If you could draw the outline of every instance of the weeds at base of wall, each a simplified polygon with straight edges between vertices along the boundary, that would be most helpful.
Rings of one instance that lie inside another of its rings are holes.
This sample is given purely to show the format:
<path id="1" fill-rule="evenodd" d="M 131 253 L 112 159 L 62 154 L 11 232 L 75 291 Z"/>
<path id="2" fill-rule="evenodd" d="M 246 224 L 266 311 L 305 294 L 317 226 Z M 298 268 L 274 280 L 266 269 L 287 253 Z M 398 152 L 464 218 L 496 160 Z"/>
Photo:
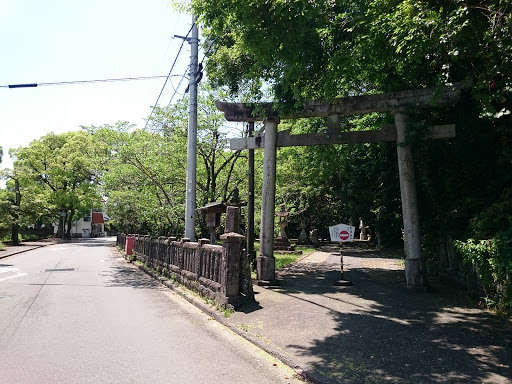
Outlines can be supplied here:
<path id="1" fill-rule="evenodd" d="M 235 309 L 231 304 L 219 305 L 212 299 L 201 295 L 200 296 L 199 291 L 191 290 L 190 292 L 195 296 L 204 301 L 204 303 L 211 306 L 212 307 L 214 307 L 217 311 L 222 312 L 225 318 L 229 318 L 231 315 L 235 313 Z M 186 289 L 187 288 L 180 284 L 180 286 L 181 286 Z"/>
<path id="2" fill-rule="evenodd" d="M 235 309 L 231 304 L 226 304 L 222 310 L 223 313 L 225 318 L 229 318 L 231 315 L 235 313 Z"/>
<path id="3" fill-rule="evenodd" d="M 242 323 L 237 325 L 238 328 L 245 332 L 249 332 L 250 330 L 250 326 L 246 324 Z"/>
<path id="4" fill-rule="evenodd" d="M 189 289 L 183 284 L 178 281 L 175 277 L 171 276 L 167 276 L 161 272 L 156 269 L 149 266 L 146 263 L 139 261 L 138 262 L 134 256 L 134 263 L 141 266 L 147 270 L 155 274 L 164 278 L 169 281 L 174 285 L 189 292 L 194 296 L 204 301 L 204 303 L 209 305 L 214 308 L 218 311 L 223 313 L 224 317 L 227 318 L 236 312 L 234 308 L 231 304 L 217 305 L 214 300 L 200 295 L 198 289 L 194 290 Z M 195 281 L 194 285 L 199 285 Z"/>

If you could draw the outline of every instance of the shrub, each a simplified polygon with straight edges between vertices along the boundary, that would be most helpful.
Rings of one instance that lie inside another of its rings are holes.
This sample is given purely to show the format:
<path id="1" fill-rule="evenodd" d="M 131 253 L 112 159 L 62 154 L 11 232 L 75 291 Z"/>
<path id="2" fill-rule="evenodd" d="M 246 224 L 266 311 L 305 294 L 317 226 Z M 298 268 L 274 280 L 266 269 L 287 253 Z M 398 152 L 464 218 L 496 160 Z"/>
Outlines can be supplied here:
<path id="1" fill-rule="evenodd" d="M 4 238 L 0 239 L 1 242 L 11 242 L 12 240 L 12 235 L 10 231 Z M 23 240 L 22 235 L 20 234 L 18 234 L 18 241 L 20 244 Z"/>
<path id="2" fill-rule="evenodd" d="M 477 241 L 473 239 L 465 241 L 454 241 L 455 250 L 461 255 L 464 264 L 468 265 L 475 266 L 477 273 L 485 293 L 484 300 L 488 307 L 502 313 L 510 314 L 512 311 L 512 227 L 499 233 L 495 238 Z"/>
<path id="3" fill-rule="evenodd" d="M 40 238 L 36 235 L 32 234 L 26 234 L 22 235 L 23 240 L 26 241 L 37 240 Z"/>

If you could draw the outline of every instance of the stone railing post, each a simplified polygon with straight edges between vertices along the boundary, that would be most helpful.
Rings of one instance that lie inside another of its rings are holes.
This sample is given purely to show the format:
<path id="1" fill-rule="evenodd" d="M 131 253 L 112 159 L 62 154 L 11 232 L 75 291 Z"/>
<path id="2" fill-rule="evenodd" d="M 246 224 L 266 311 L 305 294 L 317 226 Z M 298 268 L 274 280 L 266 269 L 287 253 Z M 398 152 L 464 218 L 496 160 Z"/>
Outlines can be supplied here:
<path id="1" fill-rule="evenodd" d="M 144 263 L 145 263 L 149 265 L 150 245 L 151 238 L 149 235 L 145 235 L 144 238 L 143 258 Z"/>
<path id="2" fill-rule="evenodd" d="M 179 263 L 179 267 L 180 269 L 184 269 L 184 260 L 185 256 L 184 255 L 185 249 L 184 244 L 191 241 L 190 240 L 190 239 L 186 237 L 183 237 L 180 241 L 179 255 L 178 257 Z"/>
<path id="3" fill-rule="evenodd" d="M 210 244 L 210 240 L 208 239 L 202 238 L 197 240 L 198 243 L 198 247 L 196 251 L 195 258 L 195 266 L 196 268 L 195 273 L 197 274 L 198 278 L 203 276 L 202 265 L 202 260 L 201 253 L 202 253 L 201 249 L 203 245 Z"/>
<path id="4" fill-rule="evenodd" d="M 140 235 L 136 235 L 136 237 L 135 241 L 137 245 L 137 254 L 136 256 L 138 261 L 143 261 L 144 249 L 144 237 Z"/>
<path id="5" fill-rule="evenodd" d="M 156 255 L 158 243 L 158 239 L 154 237 L 150 237 L 149 242 L 149 264 L 152 268 L 156 268 Z"/>
<path id="6" fill-rule="evenodd" d="M 135 252 L 135 255 L 132 255 L 132 260 L 137 260 L 140 258 L 141 248 L 141 244 L 140 237 L 138 234 L 134 234 L 133 237 L 134 237 L 134 241 L 133 248 Z"/>
<path id="7" fill-rule="evenodd" d="M 222 286 L 221 291 L 225 298 L 225 303 L 233 303 L 239 295 L 240 275 L 240 257 L 245 237 L 242 235 L 232 232 L 223 234 L 220 238 L 223 244 L 222 270 L 221 285 Z"/>
<path id="8" fill-rule="evenodd" d="M 169 270 L 170 260 L 170 250 L 172 239 L 170 238 L 166 238 L 166 239 L 164 242 L 164 261 L 165 269 Z"/>
<path id="9" fill-rule="evenodd" d="M 164 268 L 165 250 L 166 237 L 161 236 L 157 239 L 159 239 L 158 244 L 158 265 L 160 268 Z"/>
<path id="10" fill-rule="evenodd" d="M 226 209 L 225 233 L 240 233 L 240 208 L 235 206 L 227 206 Z"/>

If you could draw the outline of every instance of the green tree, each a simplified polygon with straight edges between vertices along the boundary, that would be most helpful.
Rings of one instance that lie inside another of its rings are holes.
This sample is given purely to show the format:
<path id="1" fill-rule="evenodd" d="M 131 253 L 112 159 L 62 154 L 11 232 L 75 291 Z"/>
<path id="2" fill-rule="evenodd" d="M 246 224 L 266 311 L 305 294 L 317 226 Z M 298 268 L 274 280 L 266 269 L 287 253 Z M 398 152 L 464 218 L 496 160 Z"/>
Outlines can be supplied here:
<path id="1" fill-rule="evenodd" d="M 246 158 L 241 151 L 230 151 L 228 139 L 235 131 L 237 136 L 243 134 L 242 129 L 239 125 L 226 124 L 223 116 L 215 106 L 215 100 L 223 96 L 203 86 L 198 95 L 198 101 L 197 182 L 197 203 L 198 207 L 217 201 L 227 201 L 231 199 L 234 189 L 239 188 L 242 196 L 247 196 L 245 182 L 247 175 L 247 167 Z M 162 109 L 156 109 L 150 122 L 149 127 L 165 136 L 174 135 L 179 135 L 183 143 L 182 152 L 186 157 L 188 118 L 187 108 L 188 99 L 184 98 L 178 103 Z M 199 223 L 201 233 L 206 236 L 208 232 L 202 217 Z"/>
<path id="2" fill-rule="evenodd" d="M 97 159 L 104 155 L 105 147 L 86 132 L 70 132 L 57 135 L 51 133 L 31 142 L 28 147 L 21 147 L 11 152 L 14 162 L 14 172 L 21 183 L 21 197 L 25 190 L 38 193 L 39 200 L 45 207 L 46 212 L 39 212 L 40 215 L 46 214 L 56 221 L 60 220 L 59 235 L 62 235 L 63 219 L 61 212 L 66 212 L 67 228 L 67 237 L 71 236 L 71 222 L 88 213 L 93 206 L 99 204 L 100 198 L 95 188 L 98 183 L 101 172 Z M 32 183 L 36 185 L 31 188 Z"/>
<path id="3" fill-rule="evenodd" d="M 511 62 L 512 32 L 510 5 L 507 1 L 491 0 L 476 4 L 461 0 L 442 1 L 438 0 L 375 0 L 361 1 L 343 0 L 325 1 L 321 0 L 273 1 L 197 0 L 191 4 L 194 14 L 199 15 L 209 54 L 206 67 L 214 84 L 228 87 L 234 92 L 251 91 L 263 81 L 270 86 L 274 99 L 283 102 L 294 102 L 300 106 L 303 99 L 326 99 L 371 91 L 391 91 L 443 84 L 471 78 L 474 82 L 475 98 L 480 101 L 483 112 L 497 113 L 509 110 L 505 103 L 510 97 L 512 78 Z M 262 94 L 253 92 L 253 98 Z"/>
<path id="4" fill-rule="evenodd" d="M 5 169 L 2 172 L 2 178 L 6 180 L 6 187 L 0 191 L 0 227 L 7 227 L 11 228 L 11 233 L 12 241 L 16 242 L 18 238 L 16 229 L 32 225 L 39 227 L 44 226 L 51 226 L 55 221 L 55 213 L 52 208 L 48 203 L 48 192 L 44 187 L 22 172 L 15 174 L 13 170 Z"/>
<path id="5" fill-rule="evenodd" d="M 136 233 L 146 232 L 157 235 L 177 234 L 183 225 L 184 211 L 184 197 L 186 153 L 186 144 L 183 140 L 182 133 L 175 131 L 167 135 L 138 129 L 127 123 L 118 122 L 116 126 L 84 127 L 97 139 L 105 144 L 109 150 L 109 155 L 104 159 L 103 166 L 105 170 L 101 185 L 102 194 L 108 198 L 106 206 L 108 212 L 114 219 L 114 223 L 120 230 Z"/>
<path id="6" fill-rule="evenodd" d="M 156 108 L 148 122 L 146 129 L 137 129 L 127 123 L 119 123 L 115 126 L 87 127 L 84 128 L 109 147 L 110 154 L 104 165 L 106 170 L 102 185 L 103 194 L 108 197 L 107 208 L 119 229 L 130 232 L 149 233 L 155 235 L 177 235 L 183 232 L 184 224 L 188 118 L 186 98 L 177 103 L 164 108 Z M 215 97 L 206 90 L 199 94 L 197 160 L 197 206 L 220 200 L 225 201 L 230 199 L 233 189 L 246 179 L 246 166 L 241 160 L 241 152 L 231 152 L 228 147 L 228 131 L 238 127 L 226 126 L 222 115 L 214 106 Z M 206 233 L 204 220 L 199 220 L 200 231 Z"/>

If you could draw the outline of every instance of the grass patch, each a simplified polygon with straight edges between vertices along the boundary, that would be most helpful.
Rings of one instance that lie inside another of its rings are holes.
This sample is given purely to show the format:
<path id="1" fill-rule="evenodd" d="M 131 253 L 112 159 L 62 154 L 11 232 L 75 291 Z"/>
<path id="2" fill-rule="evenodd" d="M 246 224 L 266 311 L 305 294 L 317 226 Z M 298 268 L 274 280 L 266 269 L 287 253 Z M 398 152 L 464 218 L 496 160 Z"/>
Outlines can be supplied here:
<path id="1" fill-rule="evenodd" d="M 0 251 L 5 251 L 7 249 L 5 245 L 4 244 L 0 242 Z"/>
<path id="2" fill-rule="evenodd" d="M 380 250 L 380 257 L 392 259 L 405 259 L 405 253 L 403 248 L 386 248 Z"/>
<path id="3" fill-rule="evenodd" d="M 294 262 L 301 257 L 302 257 L 302 255 L 290 254 L 282 254 L 276 253 L 274 254 L 275 260 L 275 267 L 276 271 L 281 269 L 285 267 Z"/>
<path id="4" fill-rule="evenodd" d="M 284 268 L 297 260 L 303 256 L 304 255 L 296 254 L 292 254 L 274 253 L 275 261 L 275 270 L 277 271 L 283 268 Z M 251 269 L 251 278 L 253 279 L 257 279 L 257 274 L 255 270 Z"/>
<path id="5" fill-rule="evenodd" d="M 296 245 L 295 248 L 297 250 L 301 250 L 304 256 L 305 255 L 315 252 L 314 251 L 317 249 L 303 245 Z"/>
<path id="6" fill-rule="evenodd" d="M 301 257 L 308 254 L 312 253 L 317 249 L 307 246 L 303 245 L 301 246 L 295 246 L 295 249 L 302 251 L 302 254 L 293 254 L 279 253 L 279 251 L 274 251 L 275 263 L 275 270 L 277 271 L 285 267 L 299 259 Z M 256 260 L 259 255 L 259 246 L 260 244 L 257 240 L 254 245 L 254 249 L 256 250 Z M 256 271 L 251 268 L 251 279 L 257 279 Z"/>

